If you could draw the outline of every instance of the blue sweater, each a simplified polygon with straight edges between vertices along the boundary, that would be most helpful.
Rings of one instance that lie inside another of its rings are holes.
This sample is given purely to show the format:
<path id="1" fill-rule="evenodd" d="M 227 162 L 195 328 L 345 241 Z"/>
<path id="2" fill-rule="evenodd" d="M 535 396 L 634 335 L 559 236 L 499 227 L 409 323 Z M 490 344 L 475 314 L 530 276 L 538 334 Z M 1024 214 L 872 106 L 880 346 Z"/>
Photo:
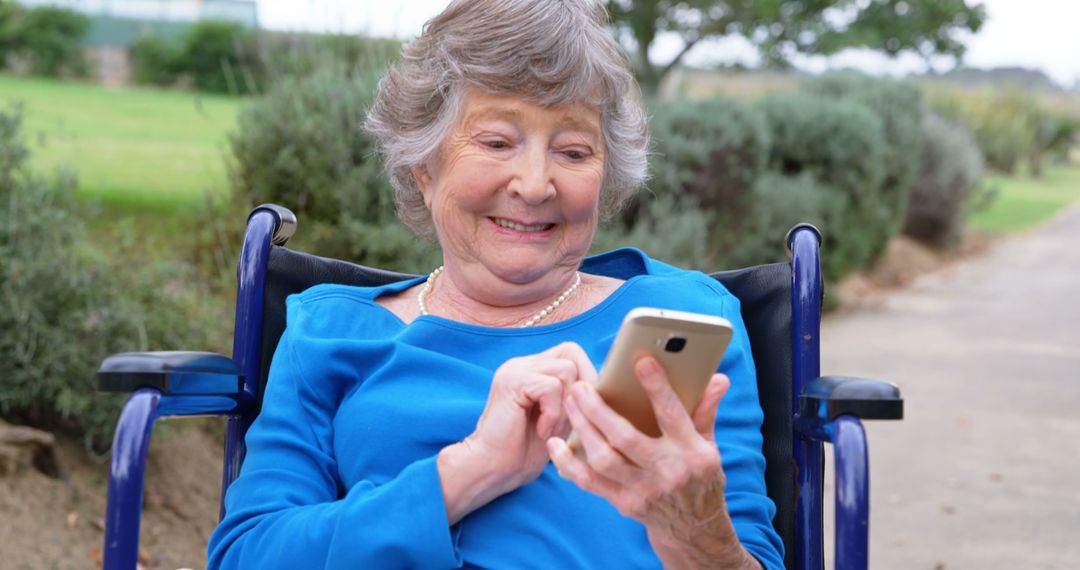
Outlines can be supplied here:
<path id="1" fill-rule="evenodd" d="M 469 325 L 429 315 L 407 325 L 374 301 L 381 293 L 401 291 L 422 281 L 424 277 L 371 289 L 321 284 L 287 300 L 287 326 L 273 359 L 262 412 L 247 434 L 248 453 L 240 475 L 226 495 L 227 515 L 209 540 L 210 568 L 310 569 L 319 568 L 660 568 L 642 524 L 620 515 L 609 503 L 561 478 L 550 463 L 536 481 L 496 499 L 448 527 L 436 464 L 438 451 L 472 433 L 484 406 L 494 370 L 509 358 L 540 352 L 566 340 L 579 343 L 599 369 L 623 318 L 633 307 L 648 306 L 721 315 L 734 323 L 736 333 L 720 367 L 733 382 L 719 409 L 716 432 L 727 480 L 726 502 L 741 544 L 768 568 L 782 568 L 782 543 L 770 524 L 776 507 L 766 495 L 760 426 L 762 420 L 751 354 L 737 299 L 709 276 L 658 263 L 637 250 L 623 249 L 586 259 L 581 271 L 625 279 L 625 283 L 599 305 L 570 319 L 532 328 L 508 329 Z"/>

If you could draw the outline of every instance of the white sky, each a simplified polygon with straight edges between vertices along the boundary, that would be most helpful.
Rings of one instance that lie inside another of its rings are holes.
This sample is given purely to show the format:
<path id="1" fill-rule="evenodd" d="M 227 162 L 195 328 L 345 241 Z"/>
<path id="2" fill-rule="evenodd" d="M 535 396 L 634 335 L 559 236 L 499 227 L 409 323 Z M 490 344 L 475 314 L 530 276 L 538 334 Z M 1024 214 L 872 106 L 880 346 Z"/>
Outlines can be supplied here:
<path id="1" fill-rule="evenodd" d="M 1042 69 L 1063 87 L 1080 86 L 1080 34 L 1076 31 L 1080 21 L 1080 2 L 1073 0 L 982 0 L 987 9 L 988 18 L 981 31 L 967 42 L 966 64 L 973 67 L 1021 66 Z M 407 38 L 417 35 L 425 21 L 435 15 L 447 4 L 447 0 L 257 0 L 261 25 L 268 28 L 298 31 L 360 32 L 371 35 Z M 897 74 L 925 70 L 921 59 L 914 57 L 891 60 L 873 53 L 849 51 L 830 58 L 805 58 L 796 62 L 798 67 L 818 72 L 829 67 L 855 67 L 869 72 Z M 706 42 L 695 47 L 688 57 L 689 63 L 732 62 L 754 63 L 757 59 L 753 50 L 740 41 Z M 653 54 L 657 60 L 669 59 L 680 43 L 677 37 L 655 43 Z"/>

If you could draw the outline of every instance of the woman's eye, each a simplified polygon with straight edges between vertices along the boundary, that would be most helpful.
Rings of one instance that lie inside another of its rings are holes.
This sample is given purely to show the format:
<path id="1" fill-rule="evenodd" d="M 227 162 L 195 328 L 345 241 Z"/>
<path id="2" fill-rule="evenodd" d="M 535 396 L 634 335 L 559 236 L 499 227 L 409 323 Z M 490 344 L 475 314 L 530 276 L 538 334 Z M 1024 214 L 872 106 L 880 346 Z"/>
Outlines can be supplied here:
<path id="1" fill-rule="evenodd" d="M 563 151 L 564 156 L 576 161 L 583 160 L 590 155 L 586 151 L 575 149 L 570 149 Z"/>
<path id="2" fill-rule="evenodd" d="M 494 149 L 505 149 L 510 147 L 510 144 L 504 140 L 497 140 L 492 140 L 484 141 L 483 144 L 489 148 Z"/>

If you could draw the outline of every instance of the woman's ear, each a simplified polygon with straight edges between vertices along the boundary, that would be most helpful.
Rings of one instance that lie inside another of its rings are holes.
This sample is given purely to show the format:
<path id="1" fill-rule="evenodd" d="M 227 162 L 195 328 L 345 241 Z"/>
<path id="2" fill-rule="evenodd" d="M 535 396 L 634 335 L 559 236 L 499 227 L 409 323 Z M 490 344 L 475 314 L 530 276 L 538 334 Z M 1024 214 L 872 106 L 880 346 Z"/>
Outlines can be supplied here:
<path id="1" fill-rule="evenodd" d="M 411 167 L 411 172 L 422 195 L 426 206 L 430 209 L 433 191 L 433 178 L 425 165 Z"/>

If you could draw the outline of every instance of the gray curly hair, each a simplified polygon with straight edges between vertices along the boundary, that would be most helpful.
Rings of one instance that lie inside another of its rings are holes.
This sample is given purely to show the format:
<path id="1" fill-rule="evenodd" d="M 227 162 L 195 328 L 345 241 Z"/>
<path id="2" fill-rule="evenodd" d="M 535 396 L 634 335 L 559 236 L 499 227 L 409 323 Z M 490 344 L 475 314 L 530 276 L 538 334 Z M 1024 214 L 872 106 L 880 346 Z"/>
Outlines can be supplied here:
<path id="1" fill-rule="evenodd" d="M 420 236 L 434 240 L 434 225 L 412 173 L 412 167 L 434 164 L 443 141 L 457 123 L 468 87 L 496 94 L 511 94 L 545 107 L 582 103 L 599 110 L 605 161 L 599 208 L 602 219 L 612 216 L 647 179 L 648 130 L 646 118 L 627 57 L 605 26 L 608 17 L 596 0 L 455 0 L 438 16 L 427 22 L 421 35 L 403 48 L 402 58 L 382 79 L 364 126 L 375 142 L 396 192 L 397 215 Z"/>

